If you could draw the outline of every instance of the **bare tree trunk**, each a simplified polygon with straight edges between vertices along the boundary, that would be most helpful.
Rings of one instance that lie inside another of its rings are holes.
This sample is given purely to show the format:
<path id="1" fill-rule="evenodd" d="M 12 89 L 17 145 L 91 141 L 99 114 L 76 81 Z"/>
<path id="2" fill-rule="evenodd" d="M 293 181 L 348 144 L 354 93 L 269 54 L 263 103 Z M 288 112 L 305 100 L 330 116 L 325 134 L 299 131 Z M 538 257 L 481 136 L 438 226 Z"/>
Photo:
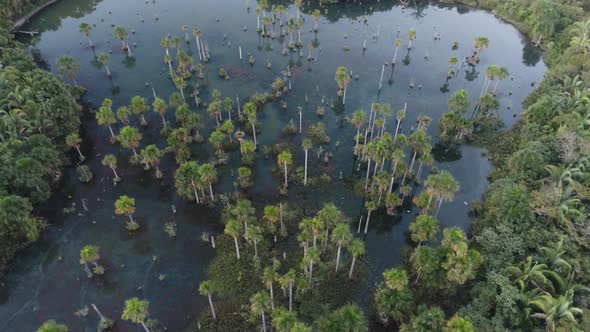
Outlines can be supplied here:
<path id="1" fill-rule="evenodd" d="M 215 320 L 216 320 L 216 316 L 214 308 L 212 299 L 211 294 L 208 294 L 208 298 L 212 314 L 212 315 L 214 319 Z"/>
<path id="2" fill-rule="evenodd" d="M 335 270 L 337 272 L 339 267 L 339 263 L 341 251 L 341 247 L 342 245 L 343 244 L 339 243 L 337 252 L 337 256 Z"/>
<path id="3" fill-rule="evenodd" d="M 236 251 L 237 259 L 240 259 L 240 255 L 238 242 L 237 237 L 232 237 L 234 238 L 234 242 Z"/>
<path id="4" fill-rule="evenodd" d="M 353 256 L 350 269 L 349 274 L 349 279 L 353 278 L 352 277 L 352 275 L 356 259 L 357 258 Z"/>

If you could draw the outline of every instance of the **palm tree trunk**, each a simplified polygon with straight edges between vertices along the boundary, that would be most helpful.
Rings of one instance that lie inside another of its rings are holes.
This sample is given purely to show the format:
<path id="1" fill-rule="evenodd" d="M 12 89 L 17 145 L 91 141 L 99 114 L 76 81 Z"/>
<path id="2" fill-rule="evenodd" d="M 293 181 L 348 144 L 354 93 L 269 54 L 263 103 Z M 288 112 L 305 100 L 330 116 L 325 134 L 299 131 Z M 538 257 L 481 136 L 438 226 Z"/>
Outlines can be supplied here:
<path id="1" fill-rule="evenodd" d="M 270 293 L 271 304 L 271 308 L 274 312 L 274 295 L 273 286 L 271 282 L 269 289 Z"/>
<path id="2" fill-rule="evenodd" d="M 167 124 L 166 125 L 166 120 L 163 114 L 161 114 L 161 118 L 164 128 L 166 128 Z"/>
<path id="3" fill-rule="evenodd" d="M 309 150 L 305 149 L 305 160 L 304 177 L 304 186 L 306 186 L 307 180 L 307 174 L 308 158 L 308 151 Z"/>
<path id="4" fill-rule="evenodd" d="M 393 65 L 395 65 L 397 56 L 398 48 L 398 46 L 395 47 L 394 56 L 392 62 Z"/>
<path id="5" fill-rule="evenodd" d="M 285 187 L 289 186 L 288 185 L 287 178 L 287 163 L 285 160 L 284 165 L 284 175 Z"/>
<path id="6" fill-rule="evenodd" d="M 105 318 L 99 310 L 95 304 L 91 304 L 91 305 L 95 312 L 99 315 L 100 319 L 100 321 L 104 321 L 106 320 Z"/>
<path id="7" fill-rule="evenodd" d="M 149 328 L 147 326 L 143 320 L 141 323 L 141 324 L 143 328 L 145 331 L 146 332 L 150 332 Z"/>
<path id="8" fill-rule="evenodd" d="M 411 161 L 410 166 L 408 170 L 410 172 L 412 172 L 415 161 L 417 155 L 417 151 L 415 150 Z"/>
<path id="9" fill-rule="evenodd" d="M 353 278 L 352 277 L 352 275 L 356 259 L 357 258 L 353 256 L 350 269 L 349 272 L 349 279 Z"/>
<path id="10" fill-rule="evenodd" d="M 394 164 L 393 169 L 391 176 L 391 179 L 390 184 L 388 189 L 388 193 L 391 193 L 392 191 L 393 186 L 395 177 L 396 170 L 398 162 L 397 160 Z"/>
<path id="11" fill-rule="evenodd" d="M 214 320 L 216 320 L 216 316 L 214 308 L 212 299 L 211 294 L 208 294 L 208 298 L 212 314 Z"/>
<path id="12" fill-rule="evenodd" d="M 361 228 L 362 224 L 362 215 L 361 213 L 359 220 L 357 232 L 357 234 L 360 233 Z"/>
<path id="13" fill-rule="evenodd" d="M 364 234 L 367 234 L 369 225 L 370 218 L 371 214 L 371 210 L 369 210 L 368 213 L 366 223 L 365 225 Z"/>
<path id="14" fill-rule="evenodd" d="M 293 287 L 293 283 L 291 280 L 289 283 L 289 310 L 291 313 L 292 309 L 292 303 L 293 293 L 292 291 Z"/>
<path id="15" fill-rule="evenodd" d="M 362 156 L 363 159 L 364 157 L 366 152 L 366 148 L 368 135 L 368 130 L 369 126 L 368 125 L 365 129 L 364 141 L 363 142 L 364 146 Z"/>
<path id="16" fill-rule="evenodd" d="M 201 54 L 199 41 L 199 37 L 197 36 L 195 36 L 196 43 L 197 45 L 199 60 L 201 61 L 202 59 Z"/>
<path id="17" fill-rule="evenodd" d="M 339 267 L 339 263 L 341 251 L 341 247 L 342 245 L 340 241 L 339 243 L 337 253 L 337 257 L 336 261 L 335 272 L 337 272 Z"/>
<path id="18" fill-rule="evenodd" d="M 214 200 L 215 202 L 214 193 L 213 195 L 212 185 L 210 181 L 209 182 L 210 196 L 213 202 Z"/>
<path id="19" fill-rule="evenodd" d="M 345 105 L 346 95 L 347 90 L 347 86 L 344 87 L 343 98 L 343 105 Z"/>
<path id="20" fill-rule="evenodd" d="M 106 65 L 104 65 L 107 73 L 107 75 L 110 79 L 111 75 L 110 68 L 109 69 L 108 65 L 104 64 Z"/>
<path id="21" fill-rule="evenodd" d="M 109 130 L 112 138 L 113 140 L 117 138 L 116 137 L 113 130 L 111 125 L 109 123 L 108 128 Z"/>
<path id="22" fill-rule="evenodd" d="M 130 220 L 130 222 L 134 222 L 134 220 L 131 214 L 129 215 L 128 216 Z"/>
<path id="23" fill-rule="evenodd" d="M 253 138 L 255 146 L 255 147 L 257 146 L 256 131 L 255 125 L 252 121 L 251 123 L 253 134 Z"/>
<path id="24" fill-rule="evenodd" d="M 233 239 L 234 237 L 234 242 L 236 251 L 237 259 L 240 259 L 240 255 L 238 242 L 237 237 L 234 236 Z"/>
<path id="25" fill-rule="evenodd" d="M 437 216 L 439 212 L 443 202 L 443 198 L 440 198 L 438 202 L 438 204 L 436 212 L 434 216 L 437 217 Z"/>
<path id="26" fill-rule="evenodd" d="M 262 318 L 263 332 L 266 332 L 266 322 L 264 313 L 262 310 L 261 314 Z"/>
<path id="27" fill-rule="evenodd" d="M 111 167 L 112 170 L 114 174 L 116 180 L 117 179 L 119 178 L 115 168 L 113 167 Z"/>
<path id="28" fill-rule="evenodd" d="M 86 158 L 84 156 L 81 152 L 79 146 L 75 146 L 75 148 L 77 151 L 79 155 L 80 159 L 82 159 L 82 160 Z"/>
<path id="29" fill-rule="evenodd" d="M 365 186 L 365 190 L 367 190 L 368 186 L 368 181 L 370 172 L 370 168 L 371 160 L 370 158 L 368 159 L 367 170 Z"/>
<path id="30" fill-rule="evenodd" d="M 361 128 L 357 126 L 357 133 L 355 141 L 355 146 L 354 153 L 356 156 L 358 147 L 359 141 L 360 129 Z"/>
<path id="31" fill-rule="evenodd" d="M 309 275 L 309 279 L 310 285 L 312 281 L 313 269 L 313 261 L 310 262 Z"/>
<path id="32" fill-rule="evenodd" d="M 258 257 L 257 245 L 257 241 L 254 241 L 255 256 L 256 257 Z"/>

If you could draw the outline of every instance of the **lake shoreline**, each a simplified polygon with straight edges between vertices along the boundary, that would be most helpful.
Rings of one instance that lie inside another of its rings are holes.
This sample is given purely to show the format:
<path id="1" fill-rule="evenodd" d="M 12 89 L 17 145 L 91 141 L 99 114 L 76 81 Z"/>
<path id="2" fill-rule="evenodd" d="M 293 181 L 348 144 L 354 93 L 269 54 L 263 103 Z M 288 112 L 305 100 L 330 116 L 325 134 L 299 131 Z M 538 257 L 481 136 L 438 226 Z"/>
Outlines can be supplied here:
<path id="1" fill-rule="evenodd" d="M 49 1 L 31 11 L 27 14 L 14 21 L 13 25 L 11 29 L 11 32 L 16 32 L 16 30 L 20 28 L 25 24 L 32 18 L 46 8 L 58 2 L 60 0 L 49 0 Z"/>

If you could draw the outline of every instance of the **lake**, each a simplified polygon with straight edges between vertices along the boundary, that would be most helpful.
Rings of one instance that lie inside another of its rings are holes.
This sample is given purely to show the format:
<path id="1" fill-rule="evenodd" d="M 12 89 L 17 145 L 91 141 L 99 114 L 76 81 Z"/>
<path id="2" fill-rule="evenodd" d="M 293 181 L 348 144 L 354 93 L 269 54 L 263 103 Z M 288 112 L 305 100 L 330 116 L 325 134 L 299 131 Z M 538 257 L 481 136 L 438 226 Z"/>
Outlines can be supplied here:
<path id="1" fill-rule="evenodd" d="M 207 308 L 207 299 L 197 293 L 215 249 L 201 239 L 203 232 L 220 234 L 223 230 L 217 221 L 218 212 L 177 197 L 173 177 L 176 166 L 171 154 L 161 159 L 164 178 L 159 181 L 141 167 L 128 164 L 129 150 L 108 143 L 108 129 L 97 126 L 93 113 L 105 97 L 113 99 L 113 109 L 129 103 L 131 96 L 140 95 L 153 100 L 151 87 L 165 100 L 175 89 L 169 78 L 160 39 L 168 34 L 184 37 L 181 26 L 189 26 L 189 45 L 182 43 L 185 50 L 196 50 L 191 28 L 199 26 L 211 53 L 206 82 L 201 81 L 200 96 L 208 103 L 213 88 L 243 104 L 253 93 L 269 91 L 271 82 L 289 67 L 291 91 L 283 97 L 288 109 L 282 111 L 280 100 L 267 104 L 259 115 L 261 133 L 257 136 L 260 145 L 272 145 L 279 141 L 301 146 L 301 136 L 284 136 L 281 129 L 292 119 L 298 121 L 297 107 L 302 106 L 304 127 L 322 120 L 332 141 L 321 149 L 334 155 L 327 165 L 317 155 L 317 145 L 310 153 L 310 175 L 330 174 L 332 182 L 328 188 L 311 192 L 290 188 L 289 198 L 310 215 L 328 201 L 333 201 L 353 220 L 359 220 L 364 200 L 352 190 L 352 183 L 365 175 L 356 171 L 352 151 L 356 129 L 346 121 L 359 107 L 368 112 L 372 102 L 391 103 L 394 114 L 388 121 L 388 132 L 394 130 L 395 111 L 407 104 L 407 116 L 401 132 L 409 134 L 420 114 L 433 118 L 429 133 L 435 143 L 440 116 L 447 111 L 447 100 L 455 90 L 467 89 L 473 105 L 484 83 L 486 66 L 495 64 L 507 67 L 512 76 L 499 84 L 500 116 L 507 128 L 519 120 L 523 100 L 541 80 L 546 69 L 541 54 L 518 30 L 487 12 L 463 6 L 443 6 L 424 3 L 406 9 L 387 1 L 330 5 L 320 18 L 318 34 L 313 33 L 312 9 L 306 3 L 301 12 L 304 17 L 302 57 L 297 52 L 281 53 L 289 38 L 263 39 L 256 33 L 256 2 L 239 0 L 95 1 L 62 0 L 34 17 L 23 29 L 40 31 L 38 38 L 21 40 L 38 48 L 54 73 L 58 57 L 68 53 L 80 63 L 79 83 L 88 89 L 83 101 L 89 105 L 83 114 L 82 147 L 95 178 L 88 185 L 79 183 L 74 166 L 68 169 L 58 191 L 39 211 L 50 224 L 40 241 L 19 255 L 8 274 L 7 283 L 0 294 L 0 331 L 33 331 L 49 318 L 67 324 L 72 331 L 94 331 L 99 318 L 90 310 L 86 319 L 73 314 L 94 302 L 106 316 L 119 319 L 126 298 L 136 296 L 150 300 L 150 314 L 170 330 L 182 329 L 201 310 Z M 492 167 L 481 149 L 466 144 L 457 156 L 439 155 L 435 167 L 450 171 L 462 186 L 453 202 L 443 204 L 439 217 L 443 226 L 457 226 L 470 230 L 470 203 L 479 199 L 489 183 L 485 180 Z M 367 254 L 363 260 L 370 272 L 369 287 L 380 280 L 382 270 L 400 262 L 401 249 L 410 245 L 407 230 L 418 211 L 408 208 L 396 217 L 377 212 L 372 218 L 370 230 L 366 237 Z M 278 202 L 281 177 L 269 175 L 277 160 L 265 159 L 260 148 L 253 172 L 254 187 L 249 192 L 257 206 Z M 463 66 L 460 73 L 444 87 L 450 56 L 461 58 L 472 54 L 474 37 L 487 35 L 491 46 L 483 52 L 477 67 Z M 101 278 L 88 279 L 79 260 L 80 249 L 87 244 L 99 245 L 107 273 Z M 114 216 L 113 202 L 123 194 L 135 197 L 140 231 L 130 235 L 124 228 L 125 217 Z M 213 187 L 217 193 L 232 193 L 240 161 L 239 152 L 232 151 L 227 164 L 218 167 L 220 182 Z M 151 125 L 143 129 L 142 147 L 154 143 L 163 148 L 166 144 L 159 134 L 161 123 L 157 114 L 150 112 L 146 116 Z M 346 66 L 355 78 L 347 88 L 346 105 L 337 104 L 335 73 L 337 66 Z M 113 36 L 114 25 L 126 27 L 136 60 L 127 62 L 119 42 Z M 122 182 L 113 187 L 111 171 L 99 162 L 106 153 L 117 154 Z M 418 32 L 411 51 L 400 46 L 397 64 L 391 69 L 395 38 L 401 38 L 406 46 L 408 30 L 413 27 Z M 191 144 L 192 158 L 204 163 L 214 157 L 210 145 Z M 111 81 L 95 61 L 95 53 L 110 52 Z M 93 25 L 94 54 L 78 27 L 83 21 Z M 208 137 L 216 123 L 202 107 L 197 110 L 205 120 L 204 137 Z M 164 222 L 176 221 L 178 236 L 171 238 L 164 232 Z M 139 327 L 118 320 L 118 330 L 132 330 Z M 217 75 L 220 67 L 224 67 L 232 79 L 222 81 Z M 315 113 L 322 101 L 328 113 L 321 120 Z M 303 151 L 299 148 L 293 165 L 303 166 Z M 354 300 L 367 304 L 371 298 L 368 291 Z M 378 92 L 382 67 L 386 63 L 383 88 Z M 308 43 L 313 42 L 312 61 L 308 61 Z M 166 117 L 174 124 L 174 110 L 169 110 Z M 249 53 L 256 59 L 253 67 L 247 62 Z M 287 15 L 296 16 L 296 9 L 291 6 Z M 75 206 L 74 212 L 64 213 L 64 208 Z M 454 41 L 460 43 L 457 50 L 451 49 Z M 238 57 L 241 45 L 243 60 Z"/>

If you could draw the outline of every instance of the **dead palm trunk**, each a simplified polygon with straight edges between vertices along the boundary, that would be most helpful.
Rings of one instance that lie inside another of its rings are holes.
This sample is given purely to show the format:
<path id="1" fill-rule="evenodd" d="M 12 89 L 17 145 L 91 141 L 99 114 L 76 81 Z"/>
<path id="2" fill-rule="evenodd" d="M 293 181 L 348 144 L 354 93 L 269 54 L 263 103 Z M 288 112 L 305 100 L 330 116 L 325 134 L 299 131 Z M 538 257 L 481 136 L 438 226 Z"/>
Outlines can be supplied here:
<path id="1" fill-rule="evenodd" d="M 339 242 L 338 244 L 337 257 L 335 269 L 335 272 L 337 272 L 339 267 L 339 263 L 341 251 L 342 243 L 343 242 Z"/>
<path id="2" fill-rule="evenodd" d="M 212 185 L 210 181 L 209 182 L 210 196 L 213 202 L 214 200 L 215 202 L 214 193 L 213 195 Z"/>
<path id="3" fill-rule="evenodd" d="M 234 237 L 234 242 L 236 251 L 237 259 L 240 259 L 240 254 L 238 242 L 237 237 L 234 236 L 233 239 Z"/>
<path id="4" fill-rule="evenodd" d="M 287 178 L 287 163 L 285 160 L 284 165 L 284 175 L 285 187 L 289 186 L 288 185 Z"/>
<path id="5" fill-rule="evenodd" d="M 352 277 L 352 275 L 356 259 L 356 258 L 357 257 L 353 256 L 350 269 L 349 272 L 349 279 L 353 278 Z"/>
<path id="6" fill-rule="evenodd" d="M 193 188 L 195 199 L 198 204 L 200 204 L 200 201 L 196 186 L 193 179 L 192 181 L 191 179 L 191 184 Z"/>
<path id="7" fill-rule="evenodd" d="M 368 213 L 366 222 L 364 232 L 364 234 L 367 234 L 368 230 L 369 224 L 371 213 L 373 211 L 369 210 L 368 209 Z"/>
<path id="8" fill-rule="evenodd" d="M 216 320 L 215 308 L 214 310 L 214 308 L 212 299 L 211 294 L 208 294 L 208 298 L 210 306 L 210 307 L 212 314 L 214 320 Z"/>
<path id="9" fill-rule="evenodd" d="M 305 160 L 304 177 L 304 186 L 306 186 L 307 180 L 308 158 L 308 149 L 305 149 Z"/>

